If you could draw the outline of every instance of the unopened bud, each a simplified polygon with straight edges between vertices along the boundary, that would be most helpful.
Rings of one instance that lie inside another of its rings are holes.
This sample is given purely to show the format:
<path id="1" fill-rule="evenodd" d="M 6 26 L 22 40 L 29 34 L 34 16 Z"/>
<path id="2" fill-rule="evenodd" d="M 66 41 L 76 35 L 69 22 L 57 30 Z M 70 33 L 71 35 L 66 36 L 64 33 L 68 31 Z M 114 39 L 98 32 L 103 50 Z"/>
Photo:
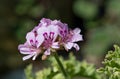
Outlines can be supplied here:
<path id="1" fill-rule="evenodd" d="M 47 59 L 47 55 L 42 55 L 42 60 L 46 60 Z"/>

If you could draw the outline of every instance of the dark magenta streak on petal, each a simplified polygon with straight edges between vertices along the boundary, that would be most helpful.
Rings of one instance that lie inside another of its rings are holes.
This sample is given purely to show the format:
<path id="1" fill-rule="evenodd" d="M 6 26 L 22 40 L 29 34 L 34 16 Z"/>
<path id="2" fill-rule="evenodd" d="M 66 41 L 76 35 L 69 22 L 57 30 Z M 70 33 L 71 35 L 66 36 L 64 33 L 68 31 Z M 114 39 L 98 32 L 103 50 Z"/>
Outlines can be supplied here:
<path id="1" fill-rule="evenodd" d="M 46 41 L 48 39 L 48 35 L 46 31 L 43 35 Z"/>
<path id="2" fill-rule="evenodd" d="M 37 39 L 35 42 L 36 43 L 38 43 Z"/>
<path id="3" fill-rule="evenodd" d="M 64 30 L 65 35 L 67 32 L 67 30 Z"/>
<path id="4" fill-rule="evenodd" d="M 38 35 L 37 32 L 38 31 L 34 31 L 35 37 Z"/>
<path id="5" fill-rule="evenodd" d="M 50 34 L 49 38 L 53 40 L 54 36 L 54 32 L 50 32 Z"/>
<path id="6" fill-rule="evenodd" d="M 35 46 L 32 39 L 31 38 L 30 42 L 32 46 Z"/>
<path id="7" fill-rule="evenodd" d="M 33 40 L 31 38 L 30 43 L 33 43 Z"/>
<path id="8" fill-rule="evenodd" d="M 63 35 L 63 31 L 60 31 L 60 34 Z"/>

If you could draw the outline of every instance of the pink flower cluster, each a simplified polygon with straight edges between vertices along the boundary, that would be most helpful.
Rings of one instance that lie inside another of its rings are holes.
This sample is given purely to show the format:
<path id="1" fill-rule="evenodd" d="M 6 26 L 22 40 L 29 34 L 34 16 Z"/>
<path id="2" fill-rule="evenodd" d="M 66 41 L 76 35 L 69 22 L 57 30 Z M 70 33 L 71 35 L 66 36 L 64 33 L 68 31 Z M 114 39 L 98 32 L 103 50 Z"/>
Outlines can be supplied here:
<path id="1" fill-rule="evenodd" d="M 21 54 L 23 54 L 27 55 L 23 57 L 23 60 L 26 60 L 32 57 L 32 61 L 33 59 L 34 61 L 39 54 L 43 54 L 43 56 L 47 56 L 50 55 L 52 50 L 61 49 L 59 48 L 64 47 L 67 51 L 73 47 L 77 50 L 79 50 L 80 49 L 77 43 L 76 42 L 84 40 L 82 39 L 82 35 L 80 33 L 81 30 L 79 28 L 75 28 L 74 30 L 69 29 L 67 24 L 63 23 L 62 22 L 57 20 L 53 20 L 53 21 L 49 19 L 43 18 L 38 25 L 39 26 L 37 26 L 31 31 L 27 33 L 26 38 L 26 42 L 24 44 L 20 44 L 18 47 L 19 50 Z"/>

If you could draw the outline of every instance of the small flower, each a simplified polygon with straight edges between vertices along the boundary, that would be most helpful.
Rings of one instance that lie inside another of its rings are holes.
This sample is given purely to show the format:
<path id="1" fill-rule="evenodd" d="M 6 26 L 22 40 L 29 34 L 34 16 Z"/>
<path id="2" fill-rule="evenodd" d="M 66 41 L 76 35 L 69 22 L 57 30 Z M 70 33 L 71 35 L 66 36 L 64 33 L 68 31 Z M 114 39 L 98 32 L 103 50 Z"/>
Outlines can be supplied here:
<path id="1" fill-rule="evenodd" d="M 32 60 L 35 60 L 38 55 L 41 51 L 42 50 L 38 47 L 41 45 L 42 41 L 43 40 L 39 41 L 39 37 L 38 39 L 36 35 L 34 32 L 29 32 L 26 37 L 27 41 L 23 44 L 21 44 L 18 46 L 18 50 L 19 49 L 21 54 L 25 54 L 28 56 L 24 56 L 23 59 L 24 60 L 26 60 L 32 57 L 33 57 Z"/>
<path id="2" fill-rule="evenodd" d="M 55 42 L 57 38 L 58 34 L 58 27 L 55 25 L 50 25 L 46 26 L 41 26 L 37 31 L 38 35 L 41 34 L 40 38 L 39 36 L 40 40 L 39 38 L 40 41 L 42 37 L 44 40 L 42 44 L 43 48 L 43 49 L 47 50 L 43 53 L 46 55 L 50 55 L 50 52 L 51 48 L 56 49 L 60 48 L 59 47 L 59 43 L 57 42 Z"/>
<path id="3" fill-rule="evenodd" d="M 60 26 L 59 31 L 59 35 L 61 36 L 60 43 L 63 44 L 63 45 L 67 51 L 73 47 L 78 51 L 80 49 L 77 43 L 76 42 L 84 40 L 82 39 L 82 35 L 80 35 L 80 30 L 81 29 L 77 28 L 73 30 L 69 30 L 67 25 L 65 24 L 60 24 L 63 26 Z"/>

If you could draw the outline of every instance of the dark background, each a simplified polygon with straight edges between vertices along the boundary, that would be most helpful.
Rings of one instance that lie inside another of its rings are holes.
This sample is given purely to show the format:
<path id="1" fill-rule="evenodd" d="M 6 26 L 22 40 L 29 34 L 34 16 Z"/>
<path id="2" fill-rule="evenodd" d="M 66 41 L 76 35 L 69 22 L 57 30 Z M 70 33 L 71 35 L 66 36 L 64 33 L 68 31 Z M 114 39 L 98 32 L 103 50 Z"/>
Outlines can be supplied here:
<path id="1" fill-rule="evenodd" d="M 120 44 L 120 4 L 119 6 L 120 0 L 0 0 L 0 79 L 25 79 L 24 75 L 23 70 L 29 63 L 39 64 L 41 63 L 40 59 L 38 59 L 34 62 L 30 60 L 24 61 L 22 61 L 22 56 L 24 56 L 20 54 L 18 50 L 18 45 L 25 42 L 25 37 L 27 32 L 28 32 L 38 24 L 41 18 L 49 18 L 53 20 L 56 19 L 60 20 L 63 22 L 68 24 L 70 28 L 80 27 L 81 31 L 82 36 L 83 34 L 84 41 L 78 43 L 80 44 L 81 49 L 80 51 L 76 53 L 74 49 L 73 50 L 75 55 L 77 55 L 77 59 L 83 60 L 81 59 L 83 59 L 91 63 L 93 63 L 98 67 L 100 66 L 105 54 L 107 53 L 107 51 L 113 48 L 113 44 Z M 63 53 L 63 54 L 66 58 L 66 54 Z"/>

